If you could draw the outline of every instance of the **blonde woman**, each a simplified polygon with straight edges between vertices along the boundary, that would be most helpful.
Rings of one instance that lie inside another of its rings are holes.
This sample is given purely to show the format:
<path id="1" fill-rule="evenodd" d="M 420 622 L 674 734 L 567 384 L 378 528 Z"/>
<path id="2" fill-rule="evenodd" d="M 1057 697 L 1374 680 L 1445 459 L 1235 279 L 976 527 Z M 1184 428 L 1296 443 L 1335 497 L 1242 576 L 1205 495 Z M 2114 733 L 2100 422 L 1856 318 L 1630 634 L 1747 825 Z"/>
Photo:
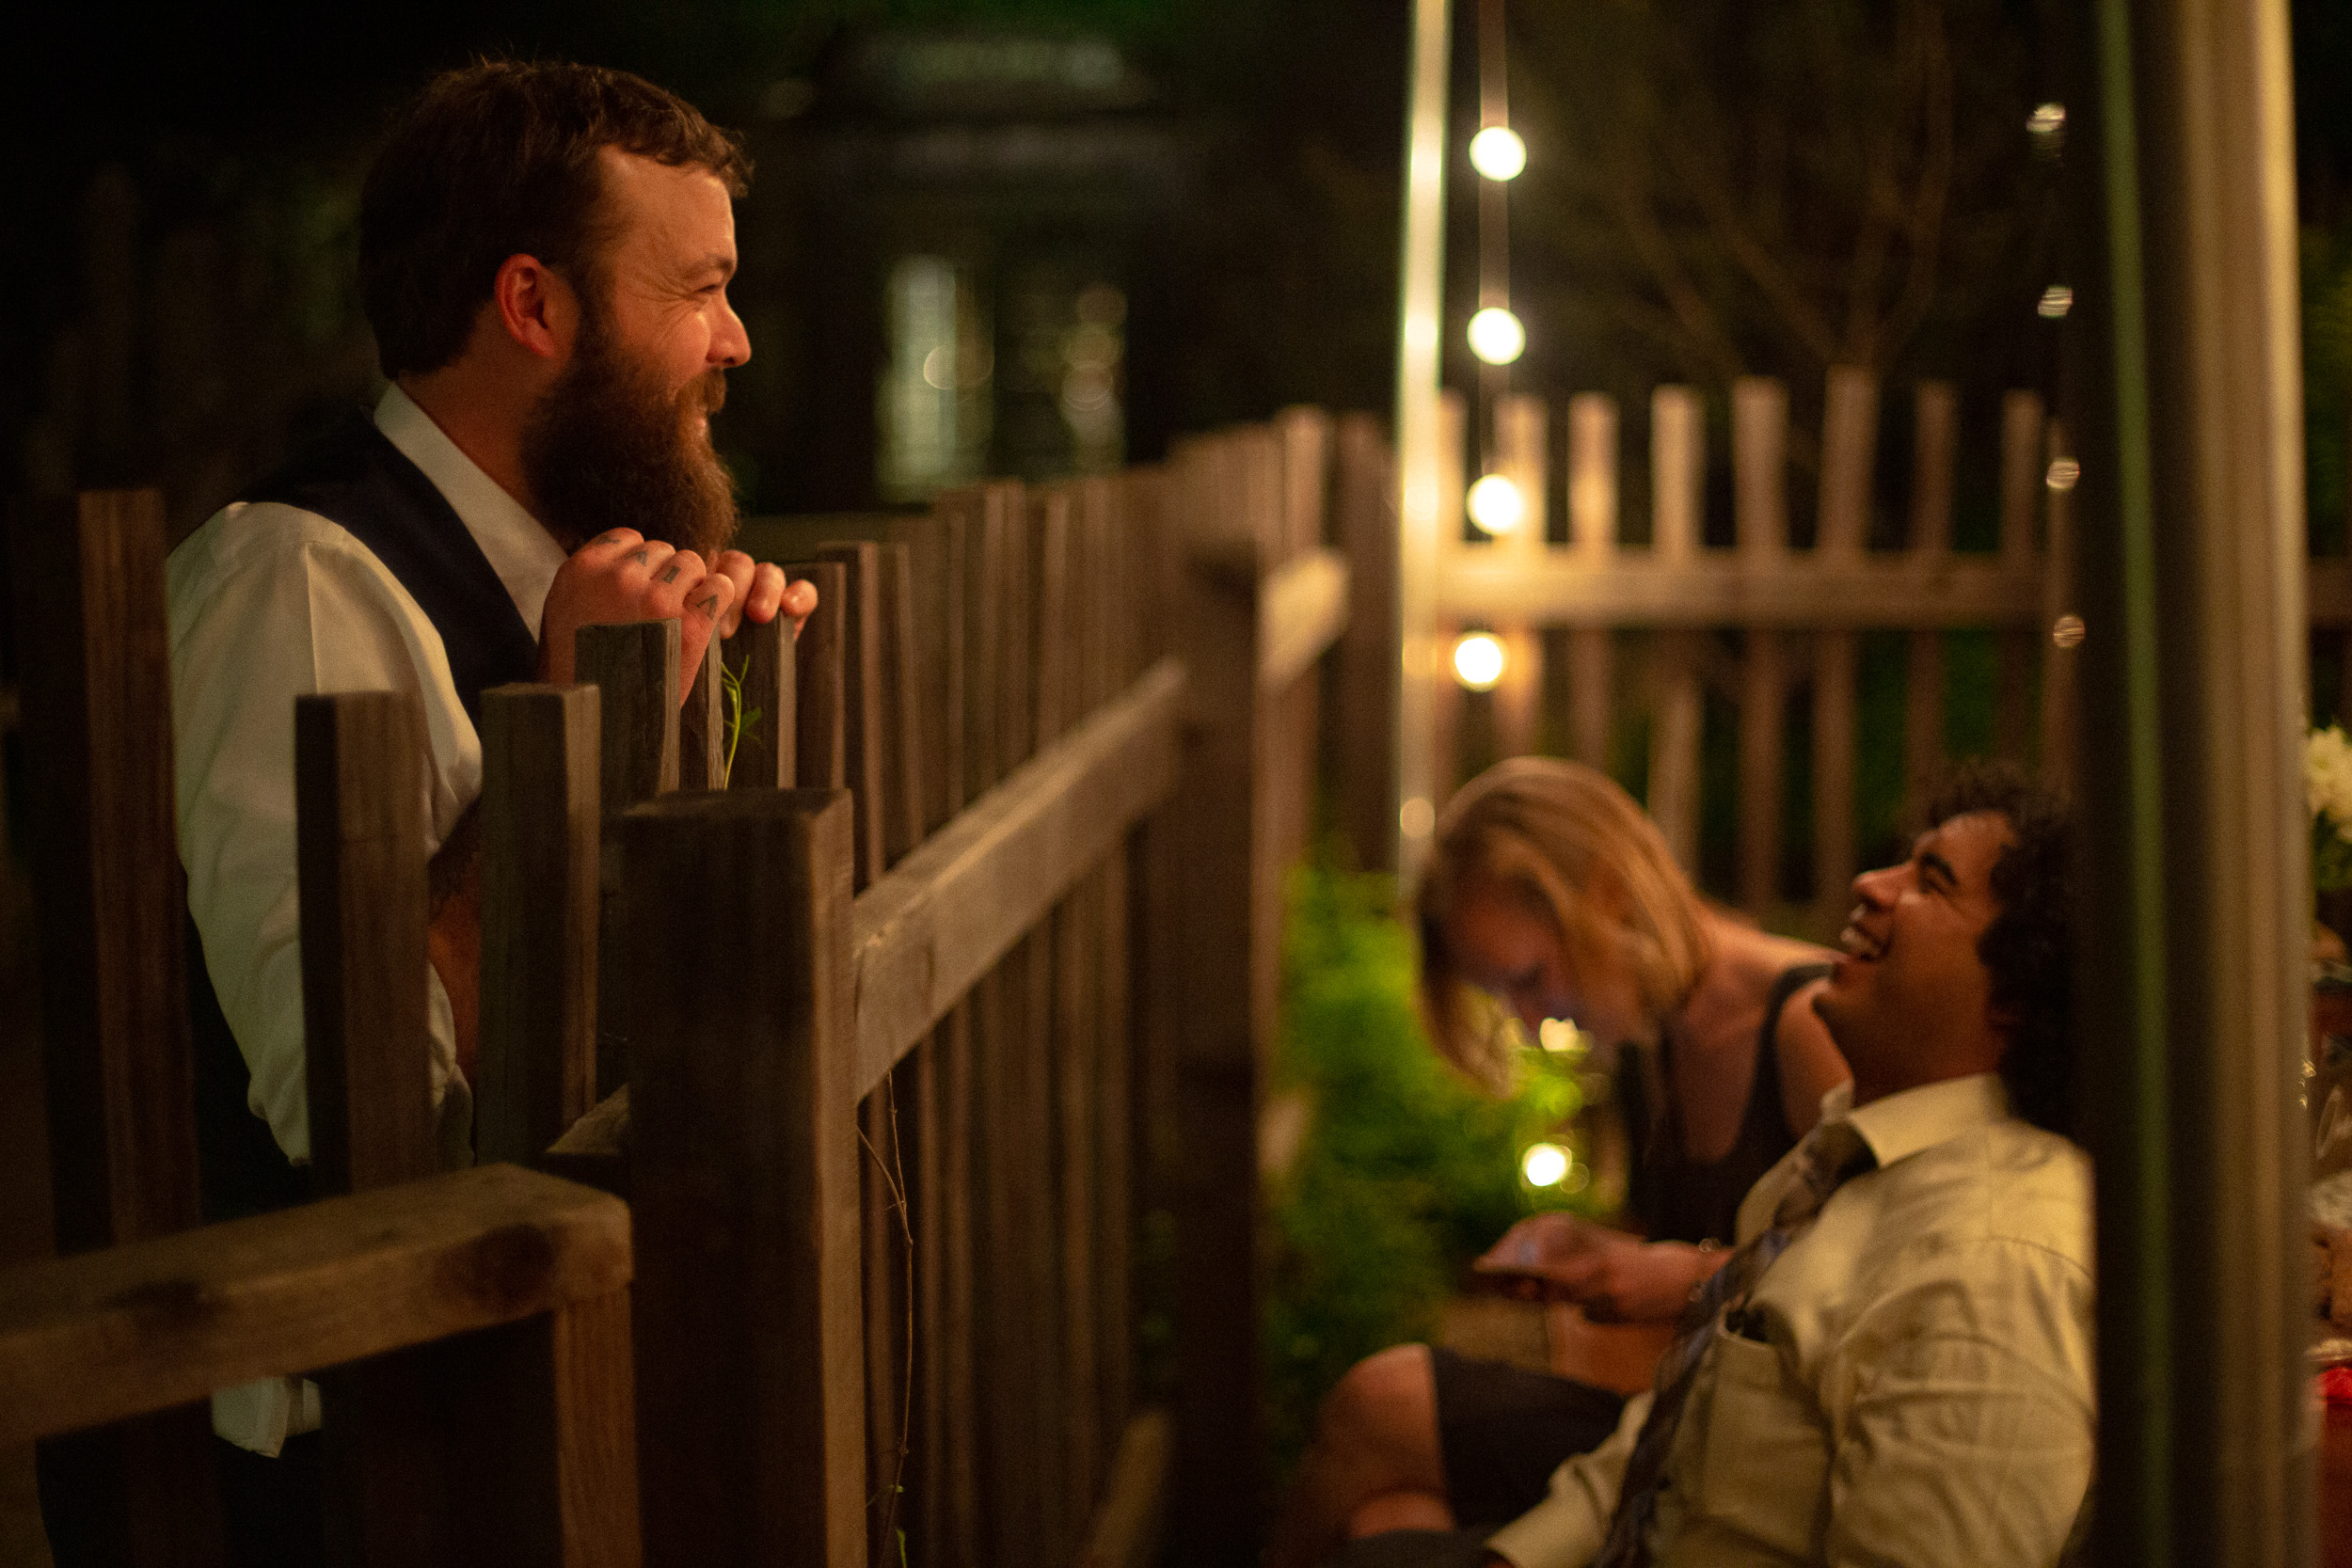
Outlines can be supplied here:
<path id="1" fill-rule="evenodd" d="M 1416 901 L 1422 948 L 1420 1000 L 1432 1040 L 1457 1069 L 1500 1093 L 1511 1080 L 1507 1040 L 1472 990 L 1486 992 L 1534 1034 L 1547 1020 L 1567 1020 L 1607 1047 L 1625 1045 L 1615 1077 L 1636 1148 L 1628 1203 L 1639 1235 L 1549 1213 L 1520 1223 L 1480 1261 L 1481 1269 L 1521 1276 L 1601 1320 L 1669 1322 L 1724 1258 L 1740 1197 L 1817 1121 L 1821 1096 L 1850 1074 L 1811 1005 L 1834 954 L 1769 934 L 1700 899 L 1645 814 L 1604 774 L 1570 762 L 1518 757 L 1494 767 L 1457 793 L 1444 811 Z M 1621 1397 L 1579 1382 L 1406 1344 L 1359 1362 L 1327 1397 L 1276 1533 L 1271 1568 L 1306 1568 L 1343 1543 L 1395 1530 L 1451 1531 L 1495 1528 L 1534 1506 L 1561 1461 L 1602 1440 L 1615 1426 Z M 1463 1561 L 1478 1562 L 1477 1536 L 1462 1536 Z"/>

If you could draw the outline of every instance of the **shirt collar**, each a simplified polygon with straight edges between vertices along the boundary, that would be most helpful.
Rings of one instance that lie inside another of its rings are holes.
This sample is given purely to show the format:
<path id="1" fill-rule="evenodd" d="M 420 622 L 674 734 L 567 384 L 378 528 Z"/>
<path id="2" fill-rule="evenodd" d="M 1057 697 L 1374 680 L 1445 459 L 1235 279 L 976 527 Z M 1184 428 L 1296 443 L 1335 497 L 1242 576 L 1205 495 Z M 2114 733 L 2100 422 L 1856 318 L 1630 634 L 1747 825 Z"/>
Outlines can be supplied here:
<path id="1" fill-rule="evenodd" d="M 536 638 L 548 588 L 567 556 L 562 546 L 510 494 L 484 472 L 396 383 L 388 387 L 373 414 L 377 429 L 430 480 L 463 522 L 510 595 L 526 626 Z"/>
<path id="2" fill-rule="evenodd" d="M 1857 1108 L 1851 1105 L 1851 1083 L 1841 1083 L 1823 1096 L 1820 1120 L 1848 1119 L 1871 1150 L 1881 1167 L 1969 1132 L 2005 1119 L 2010 1114 L 2006 1087 L 1997 1074 L 1984 1073 L 1933 1083 L 1886 1096 Z"/>

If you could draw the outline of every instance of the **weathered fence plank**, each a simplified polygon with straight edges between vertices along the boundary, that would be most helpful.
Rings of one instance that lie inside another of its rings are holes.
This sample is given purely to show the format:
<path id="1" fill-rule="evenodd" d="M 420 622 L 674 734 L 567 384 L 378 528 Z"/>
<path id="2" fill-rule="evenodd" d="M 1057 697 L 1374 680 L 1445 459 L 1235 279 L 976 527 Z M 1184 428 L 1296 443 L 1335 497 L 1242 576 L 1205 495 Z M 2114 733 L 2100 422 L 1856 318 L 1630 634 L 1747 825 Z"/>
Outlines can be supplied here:
<path id="1" fill-rule="evenodd" d="M 851 804 L 840 792 L 731 792 L 651 801 L 623 820 L 620 932 L 641 967 L 625 1016 L 631 1047 L 631 1202 L 638 1227 L 635 1337 L 644 1524 L 648 1561 L 658 1565 L 787 1560 L 866 1568 L 864 1346 L 859 1306 L 859 1212 L 847 934 L 853 862 Z"/>
<path id="2" fill-rule="evenodd" d="M 818 607 L 803 625 L 795 646 L 795 780 L 800 788 L 835 789 L 848 787 L 850 780 L 847 746 L 847 668 L 849 656 L 847 568 L 838 561 L 795 563 L 787 569 L 791 578 L 810 580 L 819 595 Z"/>
<path id="3" fill-rule="evenodd" d="M 794 629 L 782 615 L 765 624 L 746 621 L 723 645 L 723 656 L 739 673 L 739 734 L 726 779 L 730 788 L 789 788 L 796 779 L 798 680 Z"/>
<path id="4" fill-rule="evenodd" d="M 483 693 L 482 1000 L 478 1070 L 474 1086 L 476 1156 L 483 1161 L 534 1162 L 594 1104 L 599 871 L 600 706 L 595 687 L 506 686 Z"/>

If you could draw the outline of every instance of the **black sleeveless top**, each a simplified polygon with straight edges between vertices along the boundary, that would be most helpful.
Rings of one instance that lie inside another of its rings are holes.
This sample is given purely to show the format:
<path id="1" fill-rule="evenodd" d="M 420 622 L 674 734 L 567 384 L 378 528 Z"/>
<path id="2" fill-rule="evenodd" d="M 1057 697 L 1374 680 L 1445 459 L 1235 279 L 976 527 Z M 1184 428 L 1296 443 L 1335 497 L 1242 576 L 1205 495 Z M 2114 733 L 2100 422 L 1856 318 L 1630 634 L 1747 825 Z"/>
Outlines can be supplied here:
<path id="1" fill-rule="evenodd" d="M 1758 1037 L 1749 1096 L 1734 1145 L 1718 1160 L 1701 1164 L 1686 1154 L 1679 1117 L 1670 1100 L 1664 1108 L 1647 1105 L 1648 1084 L 1629 1052 L 1616 1074 L 1616 1089 L 1636 1154 L 1631 1165 L 1628 1206 L 1650 1240 L 1731 1243 L 1735 1237 L 1737 1212 L 1747 1192 L 1797 1141 L 1788 1129 L 1781 1092 L 1775 1035 L 1778 1022 L 1790 995 L 1832 972 L 1828 964 L 1796 966 L 1779 974 L 1768 998 Z M 1673 1080 L 1669 1043 L 1660 1039 L 1660 1080 L 1670 1086 Z"/>
<path id="2" fill-rule="evenodd" d="M 478 727 L 480 694 L 486 687 L 534 678 L 537 643 L 472 534 L 431 481 L 377 429 L 372 418 L 360 411 L 248 492 L 246 500 L 287 503 L 338 523 L 373 552 L 424 612 L 443 642 L 458 700 Z M 211 982 L 193 917 L 187 923 L 189 1002 L 196 1063 L 199 1148 L 204 1217 L 210 1222 L 289 1207 L 313 1196 L 309 1170 L 287 1161 L 267 1126 L 247 1105 L 250 1076 Z"/>

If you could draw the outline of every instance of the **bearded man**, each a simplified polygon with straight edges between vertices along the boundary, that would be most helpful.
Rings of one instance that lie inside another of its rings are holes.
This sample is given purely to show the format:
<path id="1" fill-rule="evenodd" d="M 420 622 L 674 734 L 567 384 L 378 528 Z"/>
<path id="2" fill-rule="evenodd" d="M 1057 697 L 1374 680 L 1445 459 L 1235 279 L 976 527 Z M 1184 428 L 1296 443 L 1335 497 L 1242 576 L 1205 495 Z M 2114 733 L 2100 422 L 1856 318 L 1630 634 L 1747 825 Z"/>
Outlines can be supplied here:
<path id="1" fill-rule="evenodd" d="M 469 1164 L 470 1037 L 478 952 L 467 943 L 469 821 L 481 787 L 480 694 L 498 683 L 571 680 L 573 634 L 582 624 L 678 617 L 687 670 L 740 619 L 806 618 L 815 590 L 726 547 L 737 522 L 730 480 L 709 443 L 708 420 L 751 345 L 725 293 L 737 262 L 731 201 L 746 193 L 750 166 L 738 143 L 673 94 L 626 73 L 563 63 L 485 62 L 436 79 L 389 135 L 366 182 L 361 217 L 360 283 L 389 386 L 380 402 L 214 516 L 172 553 L 168 572 L 180 840 L 188 880 L 206 1218 L 283 1208 L 308 1196 L 308 1152 L 294 832 L 294 699 L 309 693 L 392 689 L 419 699 L 428 745 L 429 851 L 436 854 L 428 1059 L 444 1163 Z M 315 1389 L 278 1379 L 215 1397 L 238 1561 L 300 1560 L 316 1556 L 315 1462 L 272 1464 L 290 1437 L 317 1425 Z"/>

